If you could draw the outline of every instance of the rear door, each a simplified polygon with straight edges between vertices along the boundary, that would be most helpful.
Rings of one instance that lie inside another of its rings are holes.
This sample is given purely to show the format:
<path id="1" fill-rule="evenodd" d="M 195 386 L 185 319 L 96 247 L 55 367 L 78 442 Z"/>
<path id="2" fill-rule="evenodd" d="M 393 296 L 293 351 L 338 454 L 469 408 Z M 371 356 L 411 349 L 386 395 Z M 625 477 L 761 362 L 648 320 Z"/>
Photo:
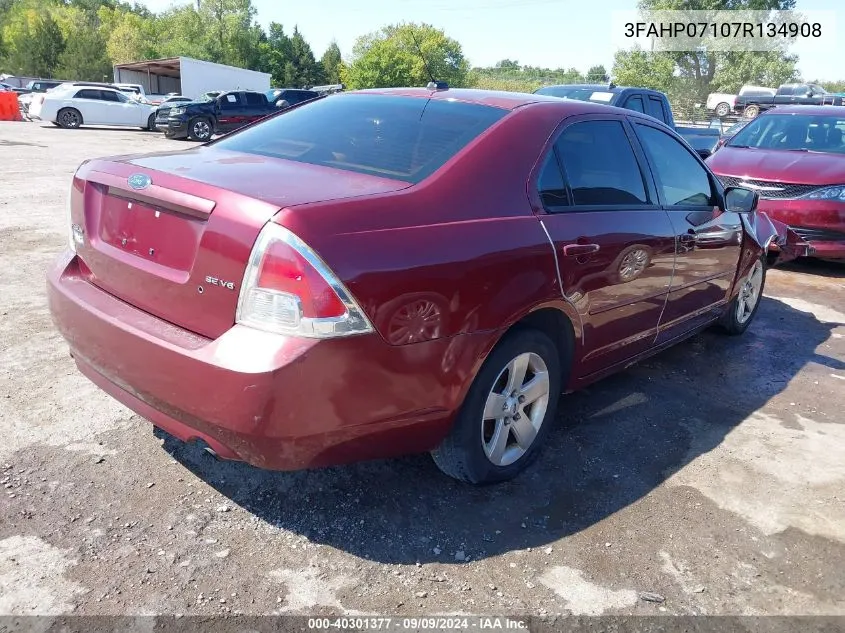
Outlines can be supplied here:
<path id="1" fill-rule="evenodd" d="M 246 92 L 242 94 L 245 101 L 245 110 L 246 114 L 244 123 L 249 123 L 264 117 L 270 112 L 267 99 L 263 94 L 255 92 Z"/>
<path id="2" fill-rule="evenodd" d="M 110 124 L 109 119 L 109 115 L 106 104 L 101 95 L 102 94 L 100 90 L 88 88 L 77 91 L 72 101 L 74 106 L 78 108 L 82 115 L 84 123 L 90 125 L 105 125 Z"/>
<path id="3" fill-rule="evenodd" d="M 667 213 L 657 203 L 654 190 L 644 173 L 644 156 L 631 142 L 632 132 L 622 116 L 595 115 L 568 119 L 542 163 L 534 185 L 544 212 L 542 220 L 556 251 L 564 294 L 582 314 L 586 352 L 582 360 L 583 377 L 626 360 L 650 348 L 656 339 L 658 323 L 670 288 L 674 263 L 674 232 Z"/>
<path id="4" fill-rule="evenodd" d="M 742 220 L 738 214 L 722 212 L 719 206 L 719 196 L 713 179 L 699 158 L 679 140 L 666 130 L 642 120 L 636 120 L 633 126 L 651 167 L 660 202 L 670 217 L 676 241 L 676 265 L 670 294 L 660 325 L 659 342 L 670 339 L 713 319 L 722 309 L 727 300 L 737 272 L 743 237 Z"/>

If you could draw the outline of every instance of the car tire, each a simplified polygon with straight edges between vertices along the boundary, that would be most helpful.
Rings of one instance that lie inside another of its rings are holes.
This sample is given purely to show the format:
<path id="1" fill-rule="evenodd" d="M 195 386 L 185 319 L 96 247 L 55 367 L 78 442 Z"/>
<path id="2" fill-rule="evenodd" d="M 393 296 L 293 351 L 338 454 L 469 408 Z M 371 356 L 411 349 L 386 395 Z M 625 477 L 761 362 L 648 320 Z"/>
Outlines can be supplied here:
<path id="1" fill-rule="evenodd" d="M 743 114 L 744 118 L 749 119 L 753 119 L 757 117 L 760 113 L 760 109 L 758 105 L 752 105 L 747 106 L 744 110 Z"/>
<path id="2" fill-rule="evenodd" d="M 59 126 L 65 129 L 78 129 L 83 123 L 83 118 L 80 112 L 74 108 L 62 108 L 57 114 L 57 122 Z"/>
<path id="3" fill-rule="evenodd" d="M 192 141 L 205 142 L 210 140 L 213 134 L 213 123 L 206 117 L 197 117 L 190 120 L 188 124 L 188 136 Z"/>
<path id="4" fill-rule="evenodd" d="M 153 113 L 148 118 L 146 129 L 146 130 L 150 131 L 154 131 L 156 130 L 155 125 L 156 115 L 157 114 Z"/>
<path id="5" fill-rule="evenodd" d="M 715 113 L 718 117 L 722 118 L 726 116 L 730 113 L 731 109 L 729 103 L 722 102 L 717 105 L 715 109 Z"/>
<path id="6" fill-rule="evenodd" d="M 516 329 L 505 336 L 489 355 L 474 380 L 459 411 L 449 434 L 431 454 L 437 466 L 446 474 L 458 480 L 473 484 L 488 484 L 512 479 L 526 468 L 537 457 L 552 427 L 562 387 L 561 353 L 548 335 L 534 329 Z M 490 413 L 499 413 L 499 402 L 506 413 L 499 418 L 490 417 Z M 545 382 L 541 377 L 545 369 Z"/>
<path id="7" fill-rule="evenodd" d="M 729 303 L 726 311 L 719 321 L 719 325 L 724 332 L 730 335 L 739 335 L 744 333 L 754 319 L 759 308 L 765 287 L 766 273 L 766 259 L 764 254 L 754 264 L 751 269 L 739 283 L 739 291 L 736 297 Z"/>

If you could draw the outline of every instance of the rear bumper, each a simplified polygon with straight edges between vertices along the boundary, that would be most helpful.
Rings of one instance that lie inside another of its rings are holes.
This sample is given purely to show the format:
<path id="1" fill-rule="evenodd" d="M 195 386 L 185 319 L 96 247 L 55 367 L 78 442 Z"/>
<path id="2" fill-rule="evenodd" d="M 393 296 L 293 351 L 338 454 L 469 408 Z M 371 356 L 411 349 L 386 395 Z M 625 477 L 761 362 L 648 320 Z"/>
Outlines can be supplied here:
<path id="1" fill-rule="evenodd" d="M 272 335 L 236 325 L 215 341 L 206 339 L 132 307 L 82 279 L 77 258 L 68 251 L 48 275 L 48 300 L 54 321 L 67 342 L 80 370 L 101 388 L 129 408 L 183 441 L 203 440 L 222 457 L 242 460 L 261 468 L 289 470 L 395 456 L 431 450 L 443 439 L 480 355 L 493 334 L 473 334 L 402 347 L 391 346 L 375 335 L 321 341 Z"/>

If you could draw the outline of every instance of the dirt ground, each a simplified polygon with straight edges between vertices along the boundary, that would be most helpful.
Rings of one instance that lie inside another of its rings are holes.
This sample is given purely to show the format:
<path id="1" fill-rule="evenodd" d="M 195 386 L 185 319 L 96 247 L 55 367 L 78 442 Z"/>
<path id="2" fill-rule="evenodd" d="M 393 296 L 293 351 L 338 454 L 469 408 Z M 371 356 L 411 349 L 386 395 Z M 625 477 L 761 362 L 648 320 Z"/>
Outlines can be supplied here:
<path id="1" fill-rule="evenodd" d="M 106 396 L 79 374 L 51 323 L 44 292 L 45 271 L 67 240 L 64 202 L 73 170 L 85 158 L 110 154 L 188 148 L 190 144 L 134 130 L 65 130 L 33 123 L 0 123 L 0 430 L 0 614 L 318 614 L 845 614 L 845 266 L 810 262 L 770 271 L 763 306 L 747 335 L 735 339 L 708 332 L 583 392 L 562 398 L 559 427 L 535 467 L 514 482 L 487 488 L 466 487 L 441 475 L 428 456 L 293 474 L 263 472 L 244 465 L 218 462 L 200 450 L 154 436 L 151 425 Z"/>

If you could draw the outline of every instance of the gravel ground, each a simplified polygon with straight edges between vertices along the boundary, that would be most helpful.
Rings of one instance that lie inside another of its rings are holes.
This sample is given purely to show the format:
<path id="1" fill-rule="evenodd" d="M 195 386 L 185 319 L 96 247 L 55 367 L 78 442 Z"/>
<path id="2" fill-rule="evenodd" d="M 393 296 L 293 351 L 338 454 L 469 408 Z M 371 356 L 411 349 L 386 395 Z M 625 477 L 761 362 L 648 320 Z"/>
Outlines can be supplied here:
<path id="1" fill-rule="evenodd" d="M 365 614 L 845 614 L 845 266 L 810 262 L 770 271 L 764 302 L 750 331 L 739 339 L 708 332 L 562 401 L 560 424 L 537 465 L 514 482 L 482 489 L 463 486 L 441 475 L 427 456 L 309 472 L 268 473 L 240 464 L 218 462 L 198 449 L 154 436 L 151 425 L 99 391 L 78 373 L 50 319 L 44 295 L 44 271 L 66 242 L 64 201 L 73 169 L 84 158 L 137 151 L 188 148 L 189 144 L 134 130 L 65 130 L 33 123 L 0 123 L 0 248 L 3 276 L 0 294 L 0 485 L 0 614 L 218 614 L 222 613 Z"/>

